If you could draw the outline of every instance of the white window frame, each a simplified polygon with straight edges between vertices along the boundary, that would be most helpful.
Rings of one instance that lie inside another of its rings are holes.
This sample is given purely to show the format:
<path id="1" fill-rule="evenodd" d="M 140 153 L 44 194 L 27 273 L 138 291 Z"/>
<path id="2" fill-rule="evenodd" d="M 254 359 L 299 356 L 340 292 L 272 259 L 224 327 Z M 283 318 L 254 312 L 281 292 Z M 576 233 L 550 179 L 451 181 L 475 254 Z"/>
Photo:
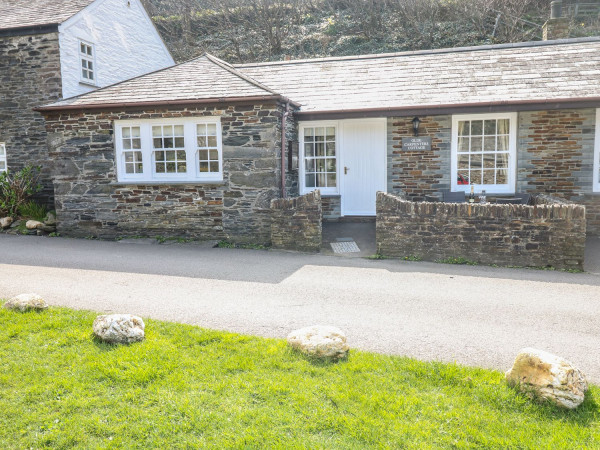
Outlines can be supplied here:
<path id="1" fill-rule="evenodd" d="M 204 117 L 198 118 L 149 119 L 145 120 L 115 120 L 115 151 L 117 176 L 118 182 L 149 183 L 191 182 L 192 183 L 219 182 L 223 181 L 223 153 L 221 123 L 220 117 Z M 184 149 L 186 153 L 186 173 L 156 173 L 155 166 L 152 127 L 162 125 L 184 125 Z M 219 168 L 219 172 L 200 172 L 199 161 L 199 150 L 197 144 L 197 124 L 216 124 L 216 132 Z M 141 149 L 142 157 L 143 169 L 141 173 L 133 174 L 127 174 L 125 170 L 125 152 L 132 151 L 128 149 L 123 149 L 122 132 L 123 127 L 140 127 Z"/>
<path id="2" fill-rule="evenodd" d="M 600 192 L 600 109 L 596 109 L 596 120 L 595 139 L 594 152 L 593 175 L 593 185 L 592 192 Z"/>
<path id="3" fill-rule="evenodd" d="M 299 122 L 299 189 L 301 195 L 311 192 L 318 189 L 320 190 L 321 195 L 339 195 L 340 191 L 340 126 L 339 121 L 308 121 L 308 122 Z M 311 187 L 307 188 L 305 185 L 305 166 L 304 137 L 304 128 L 313 128 L 316 127 L 335 127 L 335 145 L 336 175 L 336 188 L 322 187 Z"/>
<path id="4" fill-rule="evenodd" d="M 6 146 L 5 142 L 0 142 L 0 149 L 4 150 L 0 153 L 0 162 L 4 162 L 4 169 L 0 168 L 0 173 L 6 172 L 8 170 L 7 157 L 6 150 Z"/>
<path id="5" fill-rule="evenodd" d="M 97 65 L 96 62 L 96 51 L 95 46 L 93 43 L 86 41 L 80 38 L 78 41 L 79 71 L 80 82 L 86 84 L 96 86 L 98 85 L 97 79 L 98 79 Z M 82 63 L 84 60 L 92 63 L 92 71 L 94 75 L 93 79 L 86 78 L 83 76 L 82 69 L 83 68 Z M 92 51 L 91 57 L 85 53 L 81 52 L 81 46 L 84 45 L 90 47 Z"/>
<path id="6" fill-rule="evenodd" d="M 508 173 L 508 183 L 504 185 L 473 184 L 475 192 L 480 193 L 483 189 L 489 194 L 504 194 L 515 193 L 516 185 L 517 134 L 518 120 L 518 113 L 490 113 L 488 114 L 474 114 L 452 115 L 452 122 L 451 159 L 451 188 L 452 192 L 470 192 L 471 185 L 458 185 L 457 180 L 458 152 L 458 122 L 467 120 L 508 119 L 510 128 L 509 132 Z"/>

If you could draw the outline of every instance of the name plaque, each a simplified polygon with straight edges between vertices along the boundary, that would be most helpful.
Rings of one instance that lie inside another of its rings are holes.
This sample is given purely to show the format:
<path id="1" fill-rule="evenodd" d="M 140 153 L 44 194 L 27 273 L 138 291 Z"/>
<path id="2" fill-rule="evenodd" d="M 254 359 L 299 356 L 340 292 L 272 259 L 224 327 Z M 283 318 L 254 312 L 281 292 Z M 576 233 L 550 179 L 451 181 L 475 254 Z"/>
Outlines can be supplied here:
<path id="1" fill-rule="evenodd" d="M 428 151 L 432 149 L 431 139 L 430 135 L 425 137 L 402 137 L 402 150 L 407 151 Z"/>

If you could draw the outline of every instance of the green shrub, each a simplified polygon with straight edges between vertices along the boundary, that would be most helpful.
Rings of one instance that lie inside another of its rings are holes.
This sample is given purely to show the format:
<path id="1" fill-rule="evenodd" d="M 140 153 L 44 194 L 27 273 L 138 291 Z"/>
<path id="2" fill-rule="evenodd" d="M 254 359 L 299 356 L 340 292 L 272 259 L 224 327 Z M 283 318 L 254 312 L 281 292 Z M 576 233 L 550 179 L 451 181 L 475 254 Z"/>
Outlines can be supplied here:
<path id="1" fill-rule="evenodd" d="M 13 217 L 17 215 L 19 208 L 35 194 L 41 191 L 42 187 L 39 181 L 40 173 L 40 167 L 29 165 L 18 171 L 14 172 L 8 171 L 0 174 L 0 212 L 7 214 Z"/>
<path id="2" fill-rule="evenodd" d="M 41 205 L 34 201 L 28 201 L 19 206 L 18 211 L 21 216 L 25 218 L 31 219 L 43 222 L 46 217 L 48 210 L 45 205 Z"/>

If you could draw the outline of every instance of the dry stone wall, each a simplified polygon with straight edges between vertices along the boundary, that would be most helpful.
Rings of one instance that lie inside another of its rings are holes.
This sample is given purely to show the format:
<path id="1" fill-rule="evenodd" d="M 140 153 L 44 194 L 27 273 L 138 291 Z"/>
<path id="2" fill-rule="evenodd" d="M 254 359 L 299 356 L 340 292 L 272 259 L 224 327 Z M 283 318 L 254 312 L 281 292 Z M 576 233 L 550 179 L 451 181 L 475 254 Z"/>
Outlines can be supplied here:
<path id="1" fill-rule="evenodd" d="M 276 199 L 271 202 L 272 215 L 271 240 L 273 248 L 311 252 L 318 252 L 321 246 L 322 238 L 322 208 L 320 191 L 316 190 L 303 196 L 289 199 Z"/>
<path id="2" fill-rule="evenodd" d="M 60 58 L 58 32 L 44 34 L 6 37 L 0 37 L 0 142 L 6 142 L 8 168 L 12 171 L 18 170 L 28 164 L 43 166 L 42 181 L 44 189 L 39 198 L 52 205 L 53 190 L 49 167 L 47 163 L 48 157 L 44 119 L 40 113 L 33 111 L 33 108 L 59 100 L 62 92 Z"/>
<path id="3" fill-rule="evenodd" d="M 550 203 L 547 198 L 535 206 L 517 205 L 450 203 L 411 202 L 389 194 L 378 193 L 376 235 L 378 251 L 384 256 L 393 257 L 417 256 L 425 260 L 436 261 L 451 258 L 460 258 L 484 264 L 495 264 L 507 266 L 552 267 L 560 269 L 574 269 L 583 270 L 586 231 L 585 206 L 562 203 Z"/>
<path id="4" fill-rule="evenodd" d="M 129 235 L 186 237 L 201 239 L 218 239 L 225 238 L 234 242 L 269 243 L 271 231 L 271 200 L 279 197 L 280 173 L 279 162 L 281 105 L 266 104 L 262 105 L 235 105 L 135 111 L 124 110 L 111 112 L 102 111 L 47 113 L 48 138 L 56 195 L 56 206 L 60 233 L 68 236 L 112 238 Z M 223 183 L 205 183 L 161 184 L 155 183 L 117 184 L 113 125 L 115 120 L 175 118 L 196 116 L 220 116 L 222 127 L 224 174 Z"/>

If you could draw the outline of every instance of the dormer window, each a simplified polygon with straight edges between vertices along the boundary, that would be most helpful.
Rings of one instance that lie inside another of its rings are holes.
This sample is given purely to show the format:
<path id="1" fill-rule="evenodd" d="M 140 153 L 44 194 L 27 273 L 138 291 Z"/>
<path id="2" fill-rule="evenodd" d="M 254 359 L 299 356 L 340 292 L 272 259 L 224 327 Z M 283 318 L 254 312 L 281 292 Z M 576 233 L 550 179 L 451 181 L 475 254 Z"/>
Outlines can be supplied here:
<path id="1" fill-rule="evenodd" d="M 80 40 L 79 44 L 80 50 L 81 72 L 81 81 L 85 83 L 96 84 L 96 79 L 95 56 L 94 45 Z"/>

